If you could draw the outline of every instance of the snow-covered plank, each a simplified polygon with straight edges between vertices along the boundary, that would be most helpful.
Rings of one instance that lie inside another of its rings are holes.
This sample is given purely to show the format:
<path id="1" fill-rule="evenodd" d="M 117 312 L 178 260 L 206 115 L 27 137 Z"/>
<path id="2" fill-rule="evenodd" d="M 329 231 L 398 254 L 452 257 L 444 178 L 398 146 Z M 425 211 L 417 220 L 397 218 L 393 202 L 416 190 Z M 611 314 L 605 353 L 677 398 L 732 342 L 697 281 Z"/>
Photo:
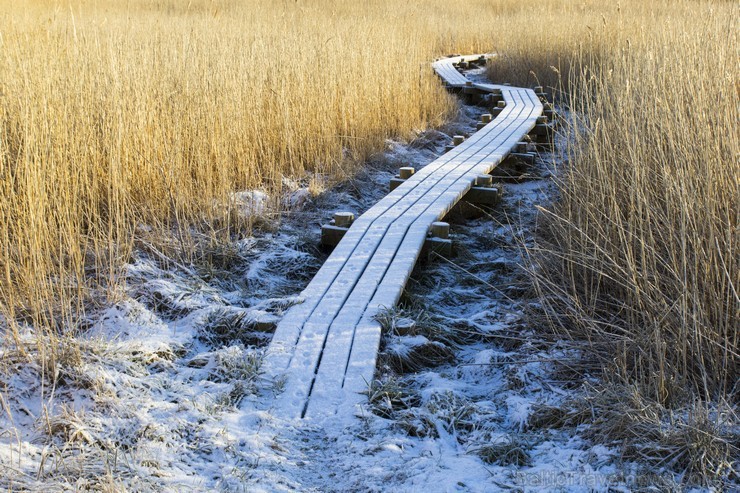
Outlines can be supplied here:
<path id="1" fill-rule="evenodd" d="M 280 323 L 267 353 L 264 367 L 268 379 L 284 380 L 284 389 L 276 404 L 276 411 L 290 417 L 332 415 L 341 406 L 352 406 L 358 399 L 357 395 L 373 376 L 381 328 L 373 318 L 380 308 L 393 306 L 397 302 L 424 243 L 429 225 L 444 216 L 471 187 L 476 175 L 490 171 L 533 126 L 543 107 L 531 90 L 476 83 L 479 89 L 487 91 L 501 90 L 507 105 L 497 118 L 467 140 L 415 174 L 356 220 L 332 254 L 302 294 L 304 302 L 291 308 Z M 434 68 L 448 85 L 465 85 L 468 80 L 453 67 L 453 63 L 478 59 L 473 56 L 447 59 L 434 62 Z"/>
<path id="2" fill-rule="evenodd" d="M 346 357 L 339 359 L 332 357 L 327 357 L 336 341 L 341 341 L 342 345 L 346 347 L 352 333 L 351 329 L 358 317 L 354 316 L 352 320 L 340 317 L 330 326 L 330 333 L 325 343 L 327 353 L 318 372 L 316 385 L 312 390 L 312 397 L 319 398 L 311 402 L 325 403 L 330 396 L 337 394 L 331 390 L 336 386 L 326 382 L 326 379 L 332 380 L 338 384 L 344 378 L 340 378 Z M 451 204 L 457 201 L 470 186 L 470 180 L 455 193 L 445 193 L 448 197 L 443 200 L 442 204 Z M 396 281 L 396 285 L 384 292 L 393 292 L 400 294 L 407 276 L 400 277 L 391 275 Z M 368 293 L 377 286 L 377 281 L 372 281 L 372 286 L 360 286 L 356 293 Z M 429 218 L 427 222 L 435 221 L 436 217 L 445 213 L 444 208 L 435 208 L 433 216 Z M 342 308 L 345 310 L 349 309 L 349 313 L 357 313 L 357 303 L 350 303 L 348 307 Z M 392 256 L 383 255 L 374 257 L 374 261 L 387 261 Z M 419 249 L 416 249 L 413 259 L 405 263 L 409 271 L 413 264 Z M 377 277 L 379 270 L 375 267 L 364 274 Z M 417 237 L 419 244 L 423 244 L 423 240 L 426 232 L 426 227 Z M 335 336 L 337 323 L 339 327 L 344 327 L 344 331 Z M 384 241 L 388 243 L 388 239 L 398 235 L 388 234 Z M 309 381 L 305 379 L 304 386 Z M 488 165 L 486 169 L 492 167 Z M 500 160 L 501 156 L 496 159 Z M 416 216 L 415 212 L 412 217 Z"/>
<path id="3" fill-rule="evenodd" d="M 461 56 L 444 58 L 433 62 L 432 67 L 436 72 L 445 82 L 448 86 L 459 87 L 467 85 L 468 80 L 464 75 L 458 72 L 454 65 L 463 62 L 469 62 L 479 60 L 481 55 L 474 55 L 472 56 Z"/>
<path id="4" fill-rule="evenodd" d="M 330 372 L 343 371 L 346 365 L 351 335 L 359 317 L 354 318 L 353 313 L 361 315 L 395 254 L 411 223 L 421 214 L 430 208 L 432 203 L 469 167 L 466 160 L 462 161 L 453 160 L 438 173 L 427 178 L 423 189 L 427 191 L 407 209 L 394 211 L 394 217 L 385 222 L 386 228 L 375 231 L 372 239 L 375 249 L 371 257 L 352 256 L 347 265 L 364 265 L 364 270 L 357 269 L 353 271 L 352 283 L 337 284 L 332 291 L 333 295 L 322 300 L 316 313 L 309 318 L 309 323 L 304 329 L 297 344 L 296 355 L 292 360 L 288 369 L 288 375 L 297 375 L 290 379 L 281 399 L 280 412 L 287 410 L 289 414 L 302 413 L 308 394 L 313 391 L 314 377 L 306 372 L 306 368 L 318 367 L 319 362 Z M 319 393 L 327 391 L 327 387 L 322 380 L 319 384 Z M 343 303 L 336 303 L 335 297 L 343 297 Z M 344 341 L 341 351 L 335 348 Z M 347 334 L 337 327 L 346 328 Z M 336 385 L 337 391 L 342 387 Z"/>
<path id="5" fill-rule="evenodd" d="M 395 305 L 403 287 L 397 290 L 397 279 L 408 279 L 415 263 L 430 224 L 439 219 L 469 190 L 472 181 L 462 178 L 445 192 L 447 196 L 439 197 L 430 209 L 432 213 L 427 216 L 421 216 L 416 220 L 394 259 L 385 278 L 378 287 L 377 291 L 357 329 L 352 354 L 346 368 L 341 396 L 333 403 L 324 406 L 324 414 L 331 414 L 335 408 L 343 403 L 352 403 L 357 401 L 356 395 L 366 389 L 368 382 L 372 379 L 380 337 L 380 326 L 373 318 L 381 308 Z M 521 99 L 519 106 L 523 110 L 517 117 L 520 123 L 506 134 L 503 142 L 491 148 L 489 154 L 481 154 L 477 156 L 478 160 L 470 170 L 469 177 L 488 172 L 503 159 L 508 150 L 516 144 L 536 123 L 536 118 L 541 110 L 541 106 L 526 95 L 510 94 L 511 100 Z"/>
<path id="6" fill-rule="evenodd" d="M 466 169 L 463 174 L 455 181 L 455 188 L 447 187 L 443 196 L 436 197 L 437 202 L 413 219 L 421 228 L 411 228 L 406 231 L 402 245 L 397 245 L 392 261 L 381 284 L 374 280 L 369 286 L 365 286 L 360 292 L 364 293 L 366 300 L 370 295 L 370 288 L 388 298 L 384 301 L 375 301 L 376 306 L 366 312 L 363 326 L 370 327 L 369 321 L 380 308 L 393 306 L 401 292 L 415 263 L 426 236 L 428 225 L 445 214 L 450 206 L 455 203 L 468 191 L 476 175 L 488 171 L 503 158 L 504 153 L 492 154 L 500 145 L 510 148 L 505 142 L 510 138 L 520 139 L 520 130 L 517 126 L 506 133 L 503 132 L 490 141 L 483 152 L 477 153 L 466 161 L 466 165 L 475 167 Z M 344 397 L 335 390 L 345 378 L 342 373 L 351 366 L 346 354 L 349 345 L 355 354 L 374 354 L 377 349 L 379 330 L 374 331 L 375 337 L 356 337 L 354 327 L 361 316 L 355 312 L 350 320 L 344 320 L 337 326 L 332 324 L 326 345 L 323 359 L 317 375 L 308 409 L 309 416 L 321 413 L 330 414 Z M 523 104 L 518 104 L 519 112 L 513 122 L 530 116 Z M 348 372 L 349 383 L 354 379 Z M 363 356 L 359 356 L 362 361 L 368 360 Z M 366 386 L 365 379 L 361 383 Z M 534 119 L 528 125 L 534 124 Z"/>
<path id="7" fill-rule="evenodd" d="M 435 183 L 426 181 L 428 177 L 437 175 L 445 166 L 458 164 L 470 159 L 476 149 L 489 145 L 492 139 L 511 123 L 506 117 L 512 110 L 511 106 L 491 123 L 462 144 L 425 167 L 360 217 L 353 225 L 303 293 L 304 302 L 290 311 L 278 327 L 265 359 L 264 374 L 268 380 L 280 380 L 292 360 L 294 348 L 298 342 L 306 317 L 311 315 L 342 271 L 346 269 L 359 271 L 363 266 L 357 265 L 346 267 L 347 259 L 357 257 L 366 260 L 368 251 L 374 244 L 368 240 L 368 231 L 375 231 L 384 227 L 378 223 L 390 210 L 393 217 L 399 215 L 404 205 L 419 194 L 424 193 L 428 189 L 418 185 L 431 186 Z"/>

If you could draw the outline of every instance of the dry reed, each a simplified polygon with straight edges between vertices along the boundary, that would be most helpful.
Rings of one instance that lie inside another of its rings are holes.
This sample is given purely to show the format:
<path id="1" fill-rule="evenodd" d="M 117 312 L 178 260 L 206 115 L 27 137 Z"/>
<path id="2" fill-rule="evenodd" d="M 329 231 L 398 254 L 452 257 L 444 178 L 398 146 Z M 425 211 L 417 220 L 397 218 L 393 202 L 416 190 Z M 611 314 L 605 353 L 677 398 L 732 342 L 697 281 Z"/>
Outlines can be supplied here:
<path id="1" fill-rule="evenodd" d="M 739 71 L 737 46 L 738 6 L 730 2 L 652 2 L 624 1 L 599 11 L 585 8 L 569 22 L 553 22 L 554 29 L 535 34 L 544 48 L 540 53 L 513 37 L 488 72 L 493 78 L 522 84 L 543 83 L 569 113 L 561 131 L 567 165 L 560 169 L 558 204 L 544 211 L 539 248 L 529 251 L 531 276 L 543 300 L 543 314 L 558 333 L 588 343 L 604 369 L 602 386 L 619 389 L 617 401 L 590 408 L 598 415 L 591 422 L 596 436 L 621 443 L 627 457 L 633 450 L 642 450 L 641 462 L 682 472 L 684 483 L 726 488 L 738 479 L 732 472 L 738 454 L 736 413 L 727 410 L 738 402 L 740 373 L 740 268 L 738 216 L 740 212 Z M 631 411 L 635 420 L 649 423 L 652 433 L 672 433 L 681 446 L 667 444 L 615 419 L 634 395 L 650 405 Z M 662 416 L 692 416 L 698 408 L 710 423 L 662 428 L 660 422 L 648 419 L 647 409 L 660 409 Z"/>
<path id="2" fill-rule="evenodd" d="M 227 241 L 251 226 L 238 214 L 233 192 L 260 187 L 279 195 L 285 177 L 322 183 L 346 175 L 356 163 L 381 147 L 385 138 L 410 136 L 413 130 L 439 124 L 450 116 L 456 102 L 439 86 L 428 65 L 434 57 L 453 52 L 468 53 L 510 48 L 516 41 L 527 50 L 540 50 L 539 38 L 531 37 L 531 19 L 545 25 L 558 9 L 576 13 L 565 1 L 533 8 L 512 0 L 495 3 L 477 0 L 459 6 L 438 0 L 426 3 L 423 16 L 416 5 L 378 0 L 356 4 L 335 0 L 316 0 L 276 3 L 228 0 L 146 0 L 79 2 L 32 0 L 22 3 L 0 0 L 0 278 L 0 311 L 15 331 L 16 320 L 61 331 L 74 330 L 77 318 L 91 301 L 101 300 L 120 279 L 119 270 L 130 255 L 135 239 L 153 229 L 148 238 L 171 238 L 176 254 L 190 256 L 196 234 L 210 241 Z M 599 9 L 597 1 L 589 0 L 587 10 Z"/>
<path id="3" fill-rule="evenodd" d="M 553 312 L 570 314 L 563 328 L 610 345 L 625 380 L 640 382 L 658 402 L 680 401 L 691 388 L 706 400 L 729 394 L 738 377 L 740 309 L 740 266 L 737 252 L 740 179 L 738 121 L 737 17 L 734 5 L 683 2 L 647 7 L 629 2 L 604 21 L 595 37 L 594 51 L 573 43 L 568 71 L 560 89 L 567 91 L 563 98 L 574 110 L 564 132 L 569 141 L 569 166 L 560 185 L 561 201 L 549 215 L 552 249 L 545 255 L 544 286 L 562 302 L 553 306 Z M 634 29 L 646 19 L 653 19 L 655 28 Z"/>
<path id="4" fill-rule="evenodd" d="M 90 303 L 104 303 L 139 237 L 176 240 L 178 254 L 187 256 L 197 236 L 220 242 L 249 230 L 249 222 L 237 214 L 233 192 L 259 187 L 279 195 L 285 177 L 318 182 L 338 180 L 392 136 L 407 137 L 416 129 L 440 124 L 454 112 L 455 101 L 442 90 L 429 68 L 431 59 L 447 53 L 499 52 L 490 72 L 493 79 L 525 85 L 543 84 L 563 103 L 576 110 L 566 124 L 569 164 L 560 184 L 561 202 L 548 213 L 548 244 L 534 254 L 535 280 L 544 297 L 548 317 L 567 335 L 591 340 L 618 376 L 660 404 L 677 404 L 695 397 L 720 400 L 737 393 L 740 311 L 738 241 L 738 110 L 737 7 L 733 2 L 627 1 L 616 4 L 593 0 L 525 3 L 518 0 L 450 2 L 418 2 L 313 0 L 280 3 L 230 0 L 25 1 L 0 0 L 0 318 L 8 342 L 24 322 L 40 330 L 39 347 L 53 372 L 58 333 L 73 332 Z"/>
<path id="5" fill-rule="evenodd" d="M 668 399 L 670 383 L 689 381 L 706 394 L 726 387 L 737 370 L 738 273 L 736 249 L 738 205 L 736 7 L 730 2 L 626 2 L 619 4 L 551 2 L 533 7 L 506 0 L 492 5 L 477 0 L 460 8 L 433 1 L 428 16 L 420 16 L 415 6 L 377 0 L 358 6 L 338 1 L 313 1 L 267 5 L 262 2 L 135 0 L 127 2 L 31 2 L 23 10 L 12 4 L 0 4 L 3 23 L 0 63 L 0 307 L 11 328 L 16 320 L 69 331 L 86 304 L 106 293 L 129 255 L 138 230 L 176 231 L 183 250 L 194 231 L 226 239 L 245 226 L 234 213 L 233 192 L 260 186 L 279 193 L 284 177 L 339 177 L 381 146 L 384 138 L 442 122 L 455 107 L 429 71 L 428 60 L 446 52 L 501 51 L 492 68 L 493 77 L 527 85 L 538 82 L 564 90 L 574 109 L 571 163 L 553 225 L 560 260 L 550 279 L 579 315 L 574 318 L 622 340 L 624 367 L 650 378 L 657 372 L 654 394 Z"/>

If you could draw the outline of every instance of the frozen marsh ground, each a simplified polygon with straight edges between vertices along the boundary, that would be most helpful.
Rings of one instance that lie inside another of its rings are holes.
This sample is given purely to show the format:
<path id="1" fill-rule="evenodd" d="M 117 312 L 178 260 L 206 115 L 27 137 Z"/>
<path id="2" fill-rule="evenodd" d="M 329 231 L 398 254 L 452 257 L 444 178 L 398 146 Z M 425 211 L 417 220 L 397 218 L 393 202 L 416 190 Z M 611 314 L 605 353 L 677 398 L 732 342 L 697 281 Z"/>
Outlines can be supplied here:
<path id="1" fill-rule="evenodd" d="M 464 106 L 457 120 L 438 131 L 425 131 L 410 143 L 388 141 L 386 152 L 373 158 L 357 176 L 319 195 L 310 194 L 306 183 L 287 183 L 286 212 L 280 217 L 271 216 L 259 192 L 243 193 L 247 213 L 264 214 L 261 227 L 207 264 L 185 266 L 142 248 L 127 268 L 127 287 L 113 304 L 91 315 L 87 331 L 64 342 L 70 347 L 57 375 L 46 374 L 42 347 L 28 334 L 28 346 L 8 349 L 1 358 L 15 376 L 4 383 L 0 431 L 0 487 L 13 490 L 58 491 L 78 490 L 141 491 L 631 491 L 638 487 L 671 487 L 671 480 L 636 463 L 623 461 L 618 450 L 589 438 L 589 424 L 568 422 L 564 408 L 596 378 L 581 368 L 582 353 L 575 344 L 551 339 L 528 315 L 539 303 L 521 268 L 523 246 L 531 246 L 538 219 L 537 207 L 554 200 L 555 156 L 546 153 L 521 176 L 506 180 L 503 204 L 475 219 L 451 219 L 457 254 L 451 259 L 437 258 L 416 268 L 399 307 L 384 314 L 385 329 L 376 381 L 368 382 L 368 403 L 359 419 L 320 424 L 281 421 L 268 412 L 275 390 L 264 386 L 259 377 L 260 358 L 284 309 L 300 301 L 299 294 L 327 255 L 317 247 L 321 224 L 334 210 L 364 211 L 386 193 L 388 181 L 400 165 L 422 166 L 437 157 L 452 134 L 472 132 L 480 109 Z"/>

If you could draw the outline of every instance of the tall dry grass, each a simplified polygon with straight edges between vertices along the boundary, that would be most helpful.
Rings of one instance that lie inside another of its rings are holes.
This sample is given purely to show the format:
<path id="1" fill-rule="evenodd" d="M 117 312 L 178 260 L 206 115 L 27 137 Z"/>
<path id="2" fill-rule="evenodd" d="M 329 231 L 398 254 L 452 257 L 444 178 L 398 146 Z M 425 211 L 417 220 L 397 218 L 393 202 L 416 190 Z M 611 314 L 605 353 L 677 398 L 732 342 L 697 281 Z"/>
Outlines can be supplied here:
<path id="1" fill-rule="evenodd" d="M 0 211 L 0 306 L 7 321 L 26 320 L 35 325 L 70 331 L 84 306 L 116 282 L 118 270 L 130 253 L 138 225 L 174 235 L 185 251 L 194 231 L 222 240 L 246 227 L 233 212 L 232 192 L 257 187 L 279 193 L 283 177 L 304 178 L 309 170 L 317 180 L 340 178 L 351 166 L 379 148 L 387 136 L 408 136 L 412 130 L 442 123 L 454 109 L 454 101 L 441 89 L 428 68 L 430 58 L 450 43 L 431 24 L 422 26 L 420 37 L 412 36 L 420 22 L 411 8 L 396 8 L 387 2 L 372 2 L 359 8 L 342 1 L 268 2 L 146 0 L 85 2 L 39 1 L 0 3 Z M 462 40 L 458 47 L 466 51 L 476 47 Z M 392 8 L 399 15 L 385 21 Z"/>
<path id="2" fill-rule="evenodd" d="M 618 356 L 624 377 L 642 382 L 661 403 L 679 399 L 687 387 L 695 389 L 706 399 L 728 394 L 739 378 L 740 260 L 738 253 L 738 214 L 740 210 L 740 150 L 738 130 L 738 92 L 737 14 L 692 10 L 670 19 L 674 29 L 649 31 L 622 43 L 614 58 L 580 73 L 574 82 L 574 106 L 580 110 L 572 125 L 585 127 L 587 132 L 574 132 L 575 144 L 571 157 L 574 171 L 566 176 L 562 206 L 557 210 L 559 247 L 566 253 L 561 268 L 567 273 L 569 292 L 574 293 L 602 333 L 619 342 Z"/>
<path id="3" fill-rule="evenodd" d="M 134 240 L 153 227 L 153 238 L 170 236 L 179 255 L 190 255 L 194 235 L 220 242 L 250 227 L 235 211 L 232 192 L 260 186 L 278 194 L 285 177 L 323 181 L 342 177 L 390 136 L 408 136 L 412 130 L 442 123 L 454 110 L 454 99 L 445 94 L 428 67 L 432 58 L 451 52 L 470 53 L 523 47 L 533 53 L 543 50 L 550 21 L 576 15 L 591 18 L 604 8 L 594 0 L 573 7 L 565 0 L 532 6 L 509 0 L 494 3 L 476 0 L 459 5 L 437 0 L 422 4 L 375 0 L 359 4 L 337 0 L 274 2 L 223 0 L 130 0 L 126 1 L 0 0 L 0 277 L 0 311 L 12 327 L 19 320 L 59 330 L 70 330 L 88 302 L 103 299 L 131 252 Z"/>
<path id="4" fill-rule="evenodd" d="M 544 296 L 546 313 L 561 332 L 590 342 L 619 379 L 658 403 L 673 404 L 698 396 L 711 400 L 737 396 L 740 306 L 738 256 L 738 9 L 734 2 L 673 0 L 605 2 L 597 0 L 423 2 L 315 0 L 265 2 L 254 0 L 0 1 L 0 321 L 5 341 L 25 322 L 39 330 L 53 365 L 56 334 L 73 332 L 89 304 L 104 302 L 137 240 L 176 242 L 176 252 L 187 257 L 195 240 L 224 241 L 250 228 L 236 212 L 232 193 L 257 186 L 279 194 L 285 177 L 322 181 L 340 178 L 392 136 L 409 136 L 414 129 L 437 125 L 453 114 L 455 103 L 442 89 L 428 67 L 432 58 L 449 53 L 499 52 L 489 72 L 493 79 L 524 85 L 542 84 L 573 112 L 565 127 L 569 164 L 560 184 L 561 202 L 549 213 L 547 245 L 535 253 L 535 282 Z"/>
<path id="5" fill-rule="evenodd" d="M 559 334 L 585 344 L 603 369 L 601 387 L 586 393 L 587 415 L 597 439 L 620 445 L 626 458 L 683 475 L 678 483 L 709 486 L 722 490 L 737 487 L 737 404 L 740 393 L 740 265 L 738 220 L 740 212 L 740 114 L 738 34 L 739 8 L 735 2 L 624 1 L 601 9 L 584 9 L 580 15 L 566 9 L 552 16 L 553 29 L 538 31 L 524 43 L 513 37 L 490 69 L 491 77 L 521 84 L 542 83 L 569 112 L 561 132 L 567 164 L 561 168 L 558 203 L 544 211 L 539 247 L 529 252 L 531 277 L 543 301 L 543 314 Z M 532 43 L 545 47 L 537 53 Z"/>
<path id="6" fill-rule="evenodd" d="M 572 110 L 562 135 L 567 139 L 568 164 L 559 183 L 561 200 L 547 215 L 549 244 L 534 256 L 536 282 L 551 302 L 547 311 L 558 328 L 577 338 L 590 340 L 624 382 L 639 385 L 646 395 L 665 405 L 679 404 L 698 396 L 709 401 L 736 395 L 739 372 L 740 282 L 738 214 L 740 210 L 740 147 L 738 137 L 738 7 L 731 2 L 625 2 L 591 18 L 599 21 L 573 27 L 583 38 L 568 32 L 553 33 L 551 45 L 539 56 L 528 46 L 513 47 L 491 68 L 493 76 L 526 83 L 535 79 L 545 83 Z"/>

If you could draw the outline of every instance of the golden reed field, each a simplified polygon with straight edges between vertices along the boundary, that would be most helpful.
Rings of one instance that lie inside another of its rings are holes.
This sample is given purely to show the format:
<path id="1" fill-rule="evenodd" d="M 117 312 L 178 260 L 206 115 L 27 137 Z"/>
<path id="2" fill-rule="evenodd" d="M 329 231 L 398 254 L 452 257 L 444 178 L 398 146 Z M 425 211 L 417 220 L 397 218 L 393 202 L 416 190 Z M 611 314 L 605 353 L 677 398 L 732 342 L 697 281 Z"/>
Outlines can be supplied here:
<path id="1" fill-rule="evenodd" d="M 561 100 L 571 111 L 562 133 L 568 140 L 566 155 L 568 163 L 559 179 L 560 203 L 546 214 L 541 248 L 531 252 L 533 279 L 546 304 L 548 318 L 562 333 L 587 338 L 624 380 L 641 382 L 652 398 L 664 404 L 685 401 L 687 386 L 708 400 L 739 392 L 740 263 L 738 218 L 740 213 L 740 132 L 738 30 L 738 7 L 729 2 L 620 2 L 584 32 L 572 29 L 540 35 L 540 45 L 546 47 L 543 60 L 528 38 L 515 40 L 489 72 L 491 77 L 533 84 L 534 75 L 561 95 Z"/>
<path id="2" fill-rule="evenodd" d="M 0 302 L 8 320 L 30 317 L 37 324 L 73 330 L 75 320 L 64 316 L 82 310 L 93 289 L 108 288 L 131 250 L 137 223 L 179 234 L 179 253 L 187 256 L 193 233 L 218 240 L 245 226 L 229 221 L 229 193 L 257 186 L 279 191 L 283 176 L 302 177 L 310 170 L 317 186 L 340 176 L 380 146 L 386 137 L 440 124 L 454 111 L 454 101 L 435 80 L 428 63 L 435 57 L 453 50 L 472 52 L 491 49 L 490 42 L 474 26 L 493 33 L 498 12 L 511 8 L 489 9 L 485 19 L 470 17 L 487 3 L 470 4 L 467 14 L 438 1 L 429 7 L 432 17 L 422 16 L 417 6 L 392 2 L 364 2 L 362 8 L 345 1 L 278 2 L 146 0 L 61 2 L 31 1 L 1 1 L 2 36 L 0 40 L 1 127 L 0 260 L 2 275 Z"/>
<path id="3" fill-rule="evenodd" d="M 309 181 L 316 191 L 347 176 L 390 137 L 411 137 L 416 130 L 439 125 L 454 114 L 457 102 L 439 85 L 428 64 L 436 57 L 454 53 L 496 52 L 490 78 L 522 85 L 544 84 L 566 112 L 564 152 L 568 160 L 559 179 L 561 202 L 544 213 L 540 247 L 530 251 L 532 281 L 543 300 L 543 315 L 559 332 L 587 341 L 621 384 L 638 384 L 643 396 L 665 405 L 684 401 L 686 388 L 705 400 L 737 397 L 740 309 L 738 103 L 738 8 L 736 2 L 597 0 L 423 2 L 315 0 L 268 2 L 253 0 L 100 0 L 94 1 L 0 0 L 0 306 L 9 341 L 24 321 L 53 336 L 76 332 L 80 314 L 104 303 L 119 282 L 120 270 L 139 241 L 158 244 L 169 255 L 192 262 L 206 245 L 222 243 L 250 229 L 231 213 L 230 198 L 235 191 L 259 187 L 278 195 L 285 177 Z"/>

